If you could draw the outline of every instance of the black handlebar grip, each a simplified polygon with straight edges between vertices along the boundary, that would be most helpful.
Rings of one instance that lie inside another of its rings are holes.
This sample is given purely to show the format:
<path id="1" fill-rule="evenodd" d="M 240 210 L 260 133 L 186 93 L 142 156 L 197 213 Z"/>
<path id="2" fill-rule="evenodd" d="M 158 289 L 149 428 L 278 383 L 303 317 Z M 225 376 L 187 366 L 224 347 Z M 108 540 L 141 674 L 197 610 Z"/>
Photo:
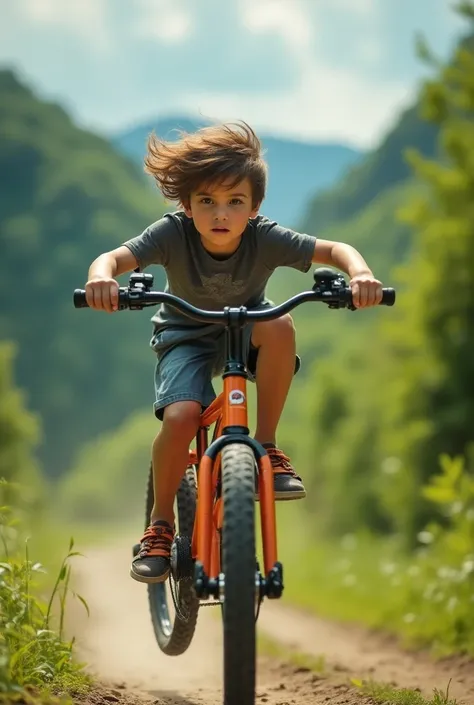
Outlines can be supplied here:
<path id="1" fill-rule="evenodd" d="M 89 307 L 86 298 L 86 294 L 85 290 L 79 289 L 74 290 L 73 298 L 74 308 L 80 308 Z"/>
<path id="2" fill-rule="evenodd" d="M 381 305 L 391 306 L 395 305 L 396 295 L 395 289 L 391 288 L 384 288 L 383 290 L 383 294 L 382 298 Z"/>

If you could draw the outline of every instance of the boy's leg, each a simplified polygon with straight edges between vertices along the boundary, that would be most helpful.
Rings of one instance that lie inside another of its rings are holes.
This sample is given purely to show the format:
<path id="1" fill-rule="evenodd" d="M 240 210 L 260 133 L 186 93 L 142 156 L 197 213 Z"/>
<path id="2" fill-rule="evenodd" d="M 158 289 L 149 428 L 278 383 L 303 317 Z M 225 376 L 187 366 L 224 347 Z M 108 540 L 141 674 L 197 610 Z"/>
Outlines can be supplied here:
<path id="1" fill-rule="evenodd" d="M 189 447 L 197 432 L 201 410 L 201 404 L 194 401 L 183 401 L 172 404 L 165 408 L 162 427 L 155 439 L 152 450 L 152 459 L 154 490 L 154 504 L 150 518 L 151 523 L 161 519 L 173 527 L 175 518 L 174 513 L 174 501 L 189 460 Z"/>
<path id="2" fill-rule="evenodd" d="M 140 542 L 140 550 L 133 560 L 130 573 L 133 578 L 141 582 L 163 582 L 168 577 L 170 564 L 170 551 L 174 533 L 174 500 L 189 460 L 189 446 L 198 428 L 201 408 L 211 403 L 214 396 L 210 372 L 215 354 L 215 346 L 209 341 L 202 340 L 177 345 L 162 354 L 157 365 L 155 383 L 156 391 L 155 414 L 164 421 L 153 444 L 152 457 L 154 492 L 154 504 L 150 518 L 150 524 Z"/>
<path id="3" fill-rule="evenodd" d="M 296 354 L 295 331 L 292 317 L 288 314 L 272 321 L 255 323 L 253 327 L 251 342 L 258 350 L 256 373 L 257 399 L 257 425 L 255 438 L 266 446 L 275 471 L 275 495 L 277 499 L 299 499 L 304 497 L 306 493 L 302 481 L 295 473 L 288 458 L 276 448 L 276 431 L 294 374 Z"/>
<path id="4" fill-rule="evenodd" d="M 152 459 L 154 495 L 154 504 L 150 519 L 150 524 L 141 540 L 139 553 L 133 560 L 130 573 L 133 578 L 141 582 L 161 582 L 167 579 L 169 573 L 171 544 L 174 536 L 174 500 L 188 463 L 190 444 L 198 428 L 201 404 L 194 401 L 182 401 L 171 404 L 165 409 L 162 427 L 153 444 Z"/>

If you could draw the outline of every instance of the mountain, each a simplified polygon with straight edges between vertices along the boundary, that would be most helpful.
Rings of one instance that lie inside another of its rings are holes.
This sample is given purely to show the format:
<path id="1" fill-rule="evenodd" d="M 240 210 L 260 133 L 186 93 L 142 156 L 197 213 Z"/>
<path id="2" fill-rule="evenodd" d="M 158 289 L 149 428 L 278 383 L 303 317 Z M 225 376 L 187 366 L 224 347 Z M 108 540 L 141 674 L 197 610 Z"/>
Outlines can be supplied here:
<path id="1" fill-rule="evenodd" d="M 403 182 L 411 176 L 411 168 L 405 157 L 405 153 L 408 148 L 416 148 L 423 156 L 436 157 L 438 131 L 436 126 L 423 120 L 420 114 L 419 105 L 415 104 L 404 111 L 376 149 L 368 154 L 349 170 L 344 175 L 334 186 L 316 194 L 310 202 L 302 226 L 318 233 L 334 223 L 347 221 L 367 206 L 383 192 Z"/>
<path id="2" fill-rule="evenodd" d="M 72 308 L 72 291 L 85 283 L 89 265 L 95 257 L 141 231 L 163 213 L 163 201 L 150 188 L 144 174 L 105 140 L 78 128 L 60 106 L 41 100 L 10 71 L 0 71 L 0 238 L 2 255 L 0 259 L 0 337 L 15 342 L 17 349 L 16 380 L 28 395 L 30 408 L 40 414 L 44 433 L 41 457 L 47 473 L 52 476 L 62 473 L 84 440 L 113 427 L 136 406 L 153 402 L 153 355 L 147 347 L 150 334 L 149 312 L 114 315 Z M 163 286 L 163 273 L 158 269 L 156 285 Z"/>
<path id="3" fill-rule="evenodd" d="M 261 211 L 266 215 L 285 225 L 293 226 L 300 221 L 309 199 L 315 192 L 333 185 L 343 176 L 347 169 L 360 161 L 363 152 L 340 144 L 324 143 L 315 143 L 279 138 L 264 134 L 260 135 L 269 167 L 269 180 L 267 196 Z M 112 142 L 121 152 L 130 157 L 139 165 L 143 163 L 148 135 L 153 131 L 161 138 L 173 140 L 178 136 L 177 130 L 192 132 L 203 126 L 212 124 L 206 121 L 184 116 L 170 116 L 145 125 L 139 125 L 112 138 Z"/>

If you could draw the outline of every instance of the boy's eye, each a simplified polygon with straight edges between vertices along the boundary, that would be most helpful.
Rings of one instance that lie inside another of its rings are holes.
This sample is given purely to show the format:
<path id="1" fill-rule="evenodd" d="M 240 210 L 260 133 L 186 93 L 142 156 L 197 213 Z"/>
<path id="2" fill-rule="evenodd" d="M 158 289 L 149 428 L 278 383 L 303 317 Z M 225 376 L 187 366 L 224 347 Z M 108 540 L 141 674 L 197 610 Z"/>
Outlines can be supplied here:
<path id="1" fill-rule="evenodd" d="M 200 199 L 200 203 L 207 204 L 208 204 L 212 203 L 212 199 L 208 197 L 204 197 Z"/>
<path id="2" fill-rule="evenodd" d="M 231 205 L 239 205 L 243 203 L 243 201 L 239 198 L 234 198 L 232 199 L 231 200 Z"/>

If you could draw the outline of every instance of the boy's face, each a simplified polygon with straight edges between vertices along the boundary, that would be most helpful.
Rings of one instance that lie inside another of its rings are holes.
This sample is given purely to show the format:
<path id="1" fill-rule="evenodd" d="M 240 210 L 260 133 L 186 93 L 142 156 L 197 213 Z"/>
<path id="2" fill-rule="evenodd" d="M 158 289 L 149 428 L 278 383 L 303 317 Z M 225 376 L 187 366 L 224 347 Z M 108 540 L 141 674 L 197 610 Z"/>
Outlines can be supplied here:
<path id="1" fill-rule="evenodd" d="M 209 251 L 219 253 L 232 252 L 238 245 L 249 219 L 257 216 L 258 207 L 254 208 L 252 204 L 252 191 L 250 182 L 247 178 L 231 188 L 226 183 L 203 186 L 191 194 L 188 206 L 184 209 L 187 215 L 193 218 L 194 224 L 201 236 L 203 244 Z"/>

